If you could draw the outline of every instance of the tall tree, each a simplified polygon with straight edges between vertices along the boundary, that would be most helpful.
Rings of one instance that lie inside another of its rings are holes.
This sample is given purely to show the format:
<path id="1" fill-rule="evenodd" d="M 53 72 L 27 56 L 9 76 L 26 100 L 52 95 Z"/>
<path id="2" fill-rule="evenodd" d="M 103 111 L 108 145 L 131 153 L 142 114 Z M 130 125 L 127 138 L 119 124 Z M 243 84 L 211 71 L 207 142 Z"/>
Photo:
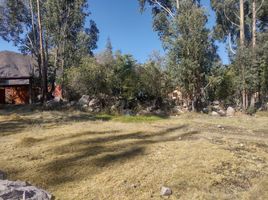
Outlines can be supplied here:
<path id="1" fill-rule="evenodd" d="M 204 89 L 206 85 L 206 77 L 213 63 L 217 57 L 216 54 L 216 49 L 213 44 L 213 40 L 209 36 L 209 30 L 205 27 L 207 20 L 204 10 L 202 9 L 199 1 L 187 1 L 183 0 L 179 1 L 169 0 L 171 1 L 158 1 L 140 1 L 143 10 L 146 2 L 152 7 L 154 20 L 153 25 L 155 31 L 157 31 L 162 41 L 165 48 L 168 52 L 169 58 L 170 71 L 176 86 L 180 86 L 185 93 L 190 97 L 192 110 L 200 109 L 204 93 Z"/>
<path id="2" fill-rule="evenodd" d="M 114 63 L 113 47 L 112 46 L 111 40 L 108 36 L 106 43 L 106 45 L 104 51 L 97 55 L 97 59 L 99 63 L 107 66 L 108 68 L 112 66 Z"/>
<path id="3" fill-rule="evenodd" d="M 0 15 L 0 37 L 8 41 L 13 41 L 15 45 L 19 47 L 22 52 L 32 54 L 38 62 L 39 68 L 39 74 L 42 84 L 44 100 L 46 97 L 47 68 L 53 54 L 54 56 L 54 61 L 53 63 L 55 68 L 61 68 L 62 80 L 64 73 L 64 68 L 75 64 L 86 54 L 93 55 L 92 50 L 95 49 L 99 31 L 94 21 L 89 21 L 89 27 L 86 28 L 86 19 L 89 15 L 87 0 L 61 0 L 57 1 L 51 0 L 35 0 L 26 0 L 22 1 L 18 0 L 1 0 L 0 10 L 2 15 Z"/>
<path id="4" fill-rule="evenodd" d="M 215 30 L 215 35 L 217 39 L 221 39 L 226 41 L 226 38 L 229 38 L 229 46 L 234 55 L 232 56 L 235 62 L 238 70 L 237 74 L 240 78 L 240 89 L 242 96 L 242 106 L 245 111 L 249 105 L 249 97 L 254 95 L 258 91 L 260 87 L 259 77 L 260 73 L 259 64 L 258 66 L 255 53 L 257 36 L 258 35 L 257 31 L 261 31 L 263 25 L 267 24 L 263 17 L 263 10 L 265 10 L 265 4 L 263 0 L 241 0 L 237 1 L 231 0 L 211 0 L 212 7 L 216 12 L 216 17 L 217 15 Z M 250 105 L 254 105 L 254 101 L 252 101 Z M 233 46 L 234 46 L 237 51 L 233 50 Z"/>
<path id="5" fill-rule="evenodd" d="M 39 43 L 40 51 L 39 49 L 41 62 L 42 76 L 42 81 L 41 79 L 42 85 L 42 93 L 43 101 L 45 102 L 47 99 L 47 67 L 44 48 L 43 28 L 43 26 L 41 17 L 40 2 L 39 0 L 36 0 L 37 8 L 38 27 L 39 37 Z"/>

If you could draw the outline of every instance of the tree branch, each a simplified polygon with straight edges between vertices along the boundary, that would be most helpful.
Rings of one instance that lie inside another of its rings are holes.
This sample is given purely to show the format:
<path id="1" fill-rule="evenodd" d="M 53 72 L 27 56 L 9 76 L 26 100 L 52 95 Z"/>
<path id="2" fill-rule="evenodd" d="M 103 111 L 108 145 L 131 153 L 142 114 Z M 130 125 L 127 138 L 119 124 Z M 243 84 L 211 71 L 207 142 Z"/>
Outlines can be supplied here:
<path id="1" fill-rule="evenodd" d="M 261 8 L 263 5 L 264 0 L 262 0 L 261 4 L 256 11 L 257 14 L 258 12 Z"/>
<path id="2" fill-rule="evenodd" d="M 167 8 L 161 4 L 158 0 L 149 0 L 153 3 L 156 4 L 160 7 L 165 11 L 173 18 L 175 17 L 171 10 L 168 8 Z"/>
<path id="3" fill-rule="evenodd" d="M 225 7 L 226 5 L 224 2 L 224 15 L 229 22 L 233 25 L 238 26 L 236 27 L 241 27 L 239 25 L 234 22 L 227 16 Z"/>
<path id="4" fill-rule="evenodd" d="M 232 44 L 231 37 L 231 33 L 229 33 L 228 38 L 229 47 L 230 51 L 234 54 L 235 54 L 237 53 L 233 50 L 232 46 L 231 42 Z"/>

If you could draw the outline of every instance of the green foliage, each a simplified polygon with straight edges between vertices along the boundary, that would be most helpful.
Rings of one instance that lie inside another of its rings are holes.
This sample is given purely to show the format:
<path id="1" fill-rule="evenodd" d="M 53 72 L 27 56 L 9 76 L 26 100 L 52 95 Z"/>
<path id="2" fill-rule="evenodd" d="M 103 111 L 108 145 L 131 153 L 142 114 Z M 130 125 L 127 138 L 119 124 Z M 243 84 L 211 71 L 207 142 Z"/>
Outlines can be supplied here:
<path id="1" fill-rule="evenodd" d="M 108 85 L 106 81 L 106 74 L 105 69 L 100 66 L 96 61 L 94 58 L 88 57 L 84 57 L 86 58 L 83 58 L 80 65 L 69 68 L 66 72 L 65 84 L 68 92 L 68 96 L 71 98 L 78 98 L 85 94 L 91 95 L 95 95 L 101 93 L 106 93 Z"/>
<path id="2" fill-rule="evenodd" d="M 208 84 L 209 98 L 211 101 L 215 100 L 219 100 L 225 103 L 226 104 L 234 104 L 235 102 L 235 85 L 236 87 L 235 79 L 236 75 L 232 67 L 217 65 L 217 66 L 212 67 L 210 76 L 208 78 L 209 86 Z"/>
<path id="3" fill-rule="evenodd" d="M 252 115 L 256 113 L 257 110 L 256 109 L 254 106 L 250 106 L 247 110 L 246 112 L 248 115 Z"/>
<path id="4" fill-rule="evenodd" d="M 117 55 L 115 59 L 114 78 L 113 82 L 112 80 L 113 90 L 114 94 L 121 96 L 126 99 L 130 100 L 135 98 L 138 94 L 139 90 L 139 78 L 137 74 L 137 64 L 136 62 L 131 55 Z"/>
<path id="5" fill-rule="evenodd" d="M 257 59 L 257 63 L 259 66 L 259 79 L 260 85 L 259 85 L 262 95 L 262 96 L 266 96 L 268 93 L 268 53 L 267 55 L 268 49 L 268 32 L 266 32 L 258 35 L 260 36 L 258 37 L 256 55 Z"/>

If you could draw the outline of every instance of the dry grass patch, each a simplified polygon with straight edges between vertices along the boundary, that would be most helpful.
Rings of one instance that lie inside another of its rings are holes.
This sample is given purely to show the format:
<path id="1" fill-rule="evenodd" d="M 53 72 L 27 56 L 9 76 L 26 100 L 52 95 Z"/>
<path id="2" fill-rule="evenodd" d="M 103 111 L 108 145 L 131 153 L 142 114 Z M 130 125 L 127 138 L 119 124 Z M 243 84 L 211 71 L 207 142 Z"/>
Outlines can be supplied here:
<path id="1" fill-rule="evenodd" d="M 14 120 L 12 113 L 0 114 L 0 169 L 8 173 L 8 179 L 28 181 L 53 193 L 57 199 L 67 200 L 72 199 L 107 199 L 111 200 L 126 199 L 160 199 L 160 187 L 164 185 L 172 188 L 173 192 L 169 199 L 268 199 L 268 188 L 267 184 L 268 166 L 267 117 L 250 117 L 244 116 L 232 118 L 215 118 L 205 115 L 184 115 L 163 120 L 157 117 L 146 118 L 103 116 L 92 116 L 88 114 L 75 111 L 57 112 L 21 112 Z M 9 125 L 10 129 L 4 126 Z M 217 128 L 220 123 L 221 128 Z"/>

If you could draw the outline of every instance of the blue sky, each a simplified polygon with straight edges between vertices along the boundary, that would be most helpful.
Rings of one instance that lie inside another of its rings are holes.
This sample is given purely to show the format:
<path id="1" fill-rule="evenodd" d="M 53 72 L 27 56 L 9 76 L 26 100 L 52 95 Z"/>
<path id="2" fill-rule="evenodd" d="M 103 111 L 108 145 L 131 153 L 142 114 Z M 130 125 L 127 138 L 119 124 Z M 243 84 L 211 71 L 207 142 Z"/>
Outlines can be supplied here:
<path id="1" fill-rule="evenodd" d="M 110 37 L 114 50 L 120 50 L 124 53 L 133 54 L 135 58 L 140 62 L 144 62 L 154 50 L 159 51 L 162 55 L 164 52 L 161 43 L 156 33 L 152 31 L 152 19 L 150 9 L 147 9 L 144 13 L 140 13 L 137 0 L 88 0 L 91 13 L 90 18 L 94 19 L 100 31 L 100 37 L 98 43 L 98 49 L 94 51 L 97 53 L 104 50 L 107 38 Z M 208 27 L 212 27 L 215 22 L 215 15 L 210 8 L 209 0 L 202 0 L 202 4 L 207 8 L 207 11 L 210 16 L 209 18 Z M 218 52 L 222 59 L 224 64 L 228 63 L 228 57 L 224 44 L 218 44 L 219 46 Z M 6 50 L 17 51 L 17 48 L 10 43 L 8 43 L 0 39 L 0 50 Z"/>

